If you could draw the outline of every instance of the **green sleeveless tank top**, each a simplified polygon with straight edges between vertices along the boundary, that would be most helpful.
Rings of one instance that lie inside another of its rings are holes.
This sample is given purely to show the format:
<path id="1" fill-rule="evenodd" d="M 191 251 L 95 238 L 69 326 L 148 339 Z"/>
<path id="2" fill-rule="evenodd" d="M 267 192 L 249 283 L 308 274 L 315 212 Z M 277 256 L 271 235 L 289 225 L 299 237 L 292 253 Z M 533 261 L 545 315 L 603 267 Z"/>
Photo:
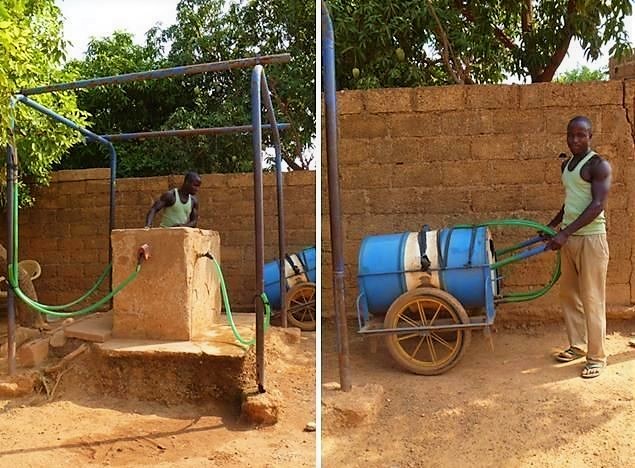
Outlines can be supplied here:
<path id="1" fill-rule="evenodd" d="M 190 216 L 192 209 L 192 199 L 189 195 L 187 203 L 182 203 L 179 196 L 178 189 L 174 189 L 175 197 L 175 203 L 171 206 L 165 208 L 160 226 L 163 227 L 172 227 L 178 224 L 183 224 L 189 221 Z"/>
<path id="2" fill-rule="evenodd" d="M 576 220 L 584 210 L 588 207 L 592 200 L 591 184 L 583 179 L 580 174 L 581 168 L 597 153 L 590 151 L 576 166 L 571 172 L 569 169 L 569 159 L 562 174 L 562 181 L 565 191 L 564 213 L 562 226 L 564 228 Z M 593 235 L 606 233 L 606 224 L 604 211 L 602 211 L 592 222 L 578 230 L 572 235 Z"/>

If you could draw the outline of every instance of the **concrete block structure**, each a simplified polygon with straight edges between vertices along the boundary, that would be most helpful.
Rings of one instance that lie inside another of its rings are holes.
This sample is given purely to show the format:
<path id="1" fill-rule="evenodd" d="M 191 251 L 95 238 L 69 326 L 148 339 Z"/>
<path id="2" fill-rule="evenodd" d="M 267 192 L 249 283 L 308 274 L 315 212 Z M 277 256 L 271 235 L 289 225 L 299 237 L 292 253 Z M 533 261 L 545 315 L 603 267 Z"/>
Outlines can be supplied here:
<path id="1" fill-rule="evenodd" d="M 203 256 L 209 251 L 220 262 L 220 235 L 215 231 L 187 228 L 171 228 L 167 229 L 133 229 L 113 230 L 112 235 L 113 269 L 113 288 L 125 280 L 136 267 L 139 247 L 144 244 L 150 245 L 151 258 L 143 263 L 141 271 L 136 279 L 115 296 L 113 303 L 113 334 L 115 338 L 183 341 L 204 339 L 214 324 L 220 321 L 221 300 L 219 280 L 211 260 Z"/>

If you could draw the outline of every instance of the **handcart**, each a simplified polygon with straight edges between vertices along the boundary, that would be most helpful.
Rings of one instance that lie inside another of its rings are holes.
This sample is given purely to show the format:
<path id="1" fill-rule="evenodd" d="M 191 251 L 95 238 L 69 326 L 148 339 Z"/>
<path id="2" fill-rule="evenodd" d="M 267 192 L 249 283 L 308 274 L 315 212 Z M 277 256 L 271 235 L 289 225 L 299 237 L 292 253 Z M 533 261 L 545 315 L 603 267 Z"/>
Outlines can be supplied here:
<path id="1" fill-rule="evenodd" d="M 280 271 L 280 260 L 273 261 L 265 264 L 264 270 L 265 292 L 273 308 L 287 315 L 287 319 L 290 324 L 305 331 L 315 331 L 316 327 L 316 251 L 315 247 L 309 247 L 296 254 L 286 255 L 284 263 L 285 267 L 285 282 L 286 294 L 285 303 L 281 304 Z"/>
<path id="2" fill-rule="evenodd" d="M 551 228 L 529 220 L 511 219 L 494 221 L 471 225 L 459 225 L 434 231 L 425 226 L 419 231 L 366 237 L 362 242 L 359 253 L 357 313 L 359 322 L 359 333 L 368 336 L 384 335 L 389 353 L 402 368 L 416 374 L 433 375 L 444 373 L 456 365 L 464 354 L 470 342 L 472 330 L 481 329 L 490 337 L 490 327 L 494 324 L 496 304 L 533 300 L 545 294 L 557 281 L 560 275 L 560 253 L 556 253 L 552 275 L 547 285 L 536 291 L 502 294 L 501 269 L 505 266 L 545 252 L 547 239 L 556 234 Z M 540 234 L 511 247 L 496 250 L 489 227 L 509 227 L 528 228 Z M 467 310 L 478 312 L 468 314 Z"/>

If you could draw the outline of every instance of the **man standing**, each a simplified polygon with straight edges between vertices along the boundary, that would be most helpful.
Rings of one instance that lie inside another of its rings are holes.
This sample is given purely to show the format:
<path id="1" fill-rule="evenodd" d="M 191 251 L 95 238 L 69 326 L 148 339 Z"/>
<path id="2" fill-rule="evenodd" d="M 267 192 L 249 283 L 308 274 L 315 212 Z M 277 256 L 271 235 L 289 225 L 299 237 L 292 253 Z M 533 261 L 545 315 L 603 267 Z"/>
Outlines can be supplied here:
<path id="1" fill-rule="evenodd" d="M 591 149 L 592 123 L 587 117 L 580 116 L 572 119 L 567 125 L 567 144 L 573 156 L 562 163 L 562 181 L 565 191 L 565 201 L 563 207 L 548 225 L 553 228 L 561 224 L 561 230 L 548 241 L 547 248 L 562 251 L 562 274 L 560 282 L 560 295 L 570 347 L 556 355 L 556 359 L 563 362 L 569 362 L 584 356 L 586 347 L 586 364 L 581 375 L 584 379 L 597 377 L 606 363 L 605 339 L 606 331 L 605 288 L 609 256 L 604 211 L 611 183 L 611 165 Z"/>
<path id="2" fill-rule="evenodd" d="M 165 193 L 153 204 L 146 217 L 146 228 L 152 227 L 154 216 L 162 209 L 164 209 L 163 217 L 161 223 L 161 227 L 196 227 L 198 215 L 198 201 L 196 196 L 201 184 L 201 178 L 196 172 L 189 172 L 185 175 L 183 183 L 180 189 L 173 189 Z"/>

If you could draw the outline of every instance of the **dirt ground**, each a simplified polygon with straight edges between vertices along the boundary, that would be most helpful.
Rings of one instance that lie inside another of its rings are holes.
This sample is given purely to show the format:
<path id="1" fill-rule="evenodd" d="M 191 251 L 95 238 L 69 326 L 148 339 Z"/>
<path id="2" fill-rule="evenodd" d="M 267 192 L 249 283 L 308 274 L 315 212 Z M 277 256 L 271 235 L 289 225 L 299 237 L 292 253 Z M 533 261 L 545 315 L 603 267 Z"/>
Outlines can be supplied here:
<path id="1" fill-rule="evenodd" d="M 47 402 L 45 396 L 35 395 L 15 400 L 0 400 L 0 467 L 103 466 L 214 467 L 218 466 L 265 467 L 292 467 L 315 466 L 315 432 L 304 432 L 306 424 L 315 420 L 315 333 L 304 333 L 299 344 L 285 344 L 278 329 L 272 328 L 267 337 L 266 387 L 276 389 L 282 393 L 279 421 L 275 426 L 258 428 L 239 422 L 240 407 L 225 404 L 189 405 L 168 405 L 159 403 L 86 395 L 80 388 L 61 385 L 53 401 Z"/>
<path id="2" fill-rule="evenodd" d="M 382 341 L 376 354 L 370 353 L 368 344 L 350 328 L 351 362 L 353 385 L 380 384 L 385 391 L 377 422 L 373 424 L 324 432 L 322 440 L 323 467 L 567 467 L 618 467 L 635 466 L 635 348 L 628 346 L 635 322 L 613 322 L 608 325 L 609 365 L 598 378 L 587 380 L 580 378 L 583 361 L 558 365 L 550 355 L 566 343 L 564 325 L 555 324 L 520 328 L 499 325 L 494 337 L 494 352 L 481 332 L 473 332 L 472 342 L 461 362 L 447 373 L 439 376 L 425 377 L 406 373 L 396 368 Z M 323 382 L 339 381 L 334 326 L 323 327 Z"/>

